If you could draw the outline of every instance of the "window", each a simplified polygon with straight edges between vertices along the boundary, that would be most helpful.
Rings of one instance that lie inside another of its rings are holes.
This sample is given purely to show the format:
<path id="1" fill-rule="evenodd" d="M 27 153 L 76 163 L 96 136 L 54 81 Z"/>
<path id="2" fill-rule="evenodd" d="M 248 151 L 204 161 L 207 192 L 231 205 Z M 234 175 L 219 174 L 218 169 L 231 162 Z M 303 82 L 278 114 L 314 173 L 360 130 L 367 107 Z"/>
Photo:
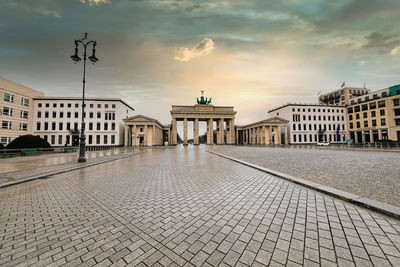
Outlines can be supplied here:
<path id="1" fill-rule="evenodd" d="M 386 125 L 386 121 L 385 118 L 382 118 L 381 121 L 381 126 L 385 126 Z"/>
<path id="2" fill-rule="evenodd" d="M 78 124 L 76 121 L 74 124 L 74 131 L 78 131 Z"/>
<path id="3" fill-rule="evenodd" d="M 298 138 L 299 136 L 299 142 L 302 142 L 302 138 L 300 137 L 303 137 L 299 134 Z"/>
<path id="4" fill-rule="evenodd" d="M 108 130 L 108 123 L 104 123 L 104 130 Z"/>
<path id="5" fill-rule="evenodd" d="M 304 142 L 307 142 L 307 136 L 308 135 L 304 134 Z"/>
<path id="6" fill-rule="evenodd" d="M 101 124 L 99 123 L 97 123 L 97 128 L 95 129 L 100 130 L 101 126 Z"/>
<path id="7" fill-rule="evenodd" d="M 394 109 L 394 112 L 395 116 L 399 116 L 400 114 L 400 109 Z M 399 139 L 399 141 L 400 141 L 400 140 Z"/>
<path id="8" fill-rule="evenodd" d="M 67 106 L 69 108 L 71 108 L 72 104 L 70 103 L 68 103 Z"/>
<path id="9" fill-rule="evenodd" d="M 356 114 L 356 119 L 360 119 L 360 114 Z"/>
<path id="10" fill-rule="evenodd" d="M 49 112 L 47 110 L 45 113 L 45 118 L 48 118 L 49 116 Z"/>
<path id="11" fill-rule="evenodd" d="M 349 115 L 349 120 L 353 120 L 353 115 Z"/>
<path id="12" fill-rule="evenodd" d="M 29 99 L 25 98 L 21 98 L 21 105 L 25 106 L 29 106 Z"/>
<path id="13" fill-rule="evenodd" d="M 296 142 L 297 142 L 295 133 L 293 136 L 293 141 Z"/>
<path id="14" fill-rule="evenodd" d="M 13 114 L 13 109 L 8 107 L 3 107 L 3 115 L 12 116 Z"/>
<path id="15" fill-rule="evenodd" d="M 360 125 L 360 122 L 356 122 L 356 127 L 358 128 L 362 127 Z"/>
<path id="16" fill-rule="evenodd" d="M 377 125 L 376 120 L 372 120 L 372 125 L 373 127 Z"/>
<path id="17" fill-rule="evenodd" d="M 89 144 L 92 144 L 93 142 L 93 136 L 91 135 L 89 135 Z"/>
<path id="18" fill-rule="evenodd" d="M 46 130 L 47 132 L 48 128 L 48 122 L 45 122 L 44 125 L 44 130 Z"/>
<path id="19" fill-rule="evenodd" d="M 51 144 L 54 145 L 55 143 L 55 135 L 51 135 Z"/>
<path id="20" fill-rule="evenodd" d="M 114 121 L 111 125 L 111 130 L 115 130 L 115 124 Z"/>
<path id="21" fill-rule="evenodd" d="M 42 103 L 38 103 L 38 107 L 41 108 L 42 107 Z"/>
<path id="22" fill-rule="evenodd" d="M 400 104 L 400 98 L 398 99 L 393 99 L 393 102 L 394 106 L 399 106 Z"/>
<path id="23" fill-rule="evenodd" d="M 56 130 L 56 123 L 54 122 L 52 122 L 52 129 L 53 131 Z"/>
<path id="24" fill-rule="evenodd" d="M 354 108 L 354 112 L 359 112 L 360 110 L 360 106 L 355 106 Z"/>
<path id="25" fill-rule="evenodd" d="M 111 135 L 111 144 L 115 144 L 115 135 Z"/>
<path id="26" fill-rule="evenodd" d="M 368 127 L 368 121 L 364 121 L 364 127 Z"/>
<path id="27" fill-rule="evenodd" d="M 78 108 L 79 106 L 79 104 L 77 102 L 75 105 L 75 108 Z"/>
<path id="28" fill-rule="evenodd" d="M 66 140 L 65 144 L 68 145 L 70 142 L 70 135 L 68 135 L 66 136 Z"/>
<path id="29" fill-rule="evenodd" d="M 1 142 L 3 145 L 7 145 L 11 140 L 11 137 L 1 137 Z"/>
<path id="30" fill-rule="evenodd" d="M 102 144 L 107 144 L 108 138 L 108 136 L 106 135 L 104 135 L 104 143 Z"/>
<path id="31" fill-rule="evenodd" d="M 56 112 L 52 112 L 52 118 L 56 118 Z"/>
<path id="32" fill-rule="evenodd" d="M 371 111 L 371 117 L 376 117 L 376 111 Z"/>
<path id="33" fill-rule="evenodd" d="M 89 130 L 93 130 L 93 123 L 91 121 L 89 124 Z"/>
<path id="34" fill-rule="evenodd" d="M 97 108 L 101 108 L 101 104 L 97 104 Z"/>
<path id="35" fill-rule="evenodd" d="M 58 138 L 58 144 L 61 145 L 62 145 L 62 135 L 59 135 Z"/>
<path id="36" fill-rule="evenodd" d="M 59 114 L 60 119 L 61 118 L 63 118 L 63 114 L 65 113 L 61 112 Z"/>
<path id="37" fill-rule="evenodd" d="M 53 103 L 53 107 L 56 108 L 57 107 L 57 103 Z"/>
<path id="38" fill-rule="evenodd" d="M 96 135 L 96 144 L 100 144 L 100 135 Z"/>
<path id="39" fill-rule="evenodd" d="M 46 103 L 45 106 L 47 108 L 51 105 L 48 103 Z"/>
<path id="40" fill-rule="evenodd" d="M 67 112 L 67 118 L 71 118 L 71 112 Z"/>
<path id="41" fill-rule="evenodd" d="M 387 106 L 385 104 L 385 102 L 383 99 L 382 101 L 378 101 L 378 106 L 379 108 Z"/>
<path id="42" fill-rule="evenodd" d="M 97 118 L 101 118 L 101 112 L 97 112 Z"/>
<path id="43" fill-rule="evenodd" d="M 41 127 L 41 123 L 39 122 L 37 122 L 37 127 L 35 128 L 39 131 Z"/>
<path id="44" fill-rule="evenodd" d="M 64 107 L 64 103 L 60 103 L 60 107 L 63 108 Z"/>
<path id="45" fill-rule="evenodd" d="M 67 122 L 66 126 L 66 130 L 68 130 L 68 131 L 72 128 L 70 126 L 72 125 L 68 122 Z"/>
<path id="46" fill-rule="evenodd" d="M 74 114 L 74 118 L 78 118 L 78 112 L 75 112 Z"/>
<path id="47" fill-rule="evenodd" d="M 382 92 L 382 97 L 387 97 L 387 92 Z"/>
<path id="48" fill-rule="evenodd" d="M 108 104 L 105 104 L 105 108 L 107 109 L 108 108 Z"/>
<path id="49" fill-rule="evenodd" d="M 363 118 L 367 118 L 367 112 L 363 112 Z"/>
<path id="50" fill-rule="evenodd" d="M 46 135 L 44 135 L 43 138 L 44 139 L 47 141 L 48 141 L 48 136 Z"/>
<path id="51" fill-rule="evenodd" d="M 293 130 L 296 131 L 296 124 L 293 124 Z M 142 129 L 142 128 L 141 127 L 141 129 Z M 140 129 L 140 131 L 141 131 L 141 130 Z"/>
<path id="52" fill-rule="evenodd" d="M 353 123 L 351 121 L 349 124 L 350 129 L 353 129 Z"/>
<path id="53" fill-rule="evenodd" d="M 93 112 L 90 112 L 89 114 L 89 118 L 93 118 Z"/>
<path id="54" fill-rule="evenodd" d="M 93 108 L 94 106 L 94 104 L 90 104 L 90 108 Z"/>
<path id="55" fill-rule="evenodd" d="M 301 131 L 301 124 L 298 124 L 298 130 Z"/>
<path id="56" fill-rule="evenodd" d="M 395 122 L 398 127 L 400 124 L 400 119 L 395 119 Z"/>
<path id="57" fill-rule="evenodd" d="M 4 93 L 4 101 L 10 102 L 14 102 L 14 95 L 8 93 Z"/>
<path id="58" fill-rule="evenodd" d="M 27 131 L 27 123 L 20 123 L 20 130 L 25 131 Z"/>
<path id="59" fill-rule="evenodd" d="M 380 110 L 380 115 L 383 116 L 385 115 L 385 110 L 383 109 Z"/>
<path id="60" fill-rule="evenodd" d="M 363 104 L 362 107 L 362 111 L 368 110 L 368 104 Z"/>
<path id="61" fill-rule="evenodd" d="M 59 131 L 62 131 L 63 129 L 63 124 L 61 121 L 59 124 Z"/>
<path id="62" fill-rule="evenodd" d="M 2 121 L 2 129 L 11 129 L 12 123 L 11 121 Z"/>
<path id="63" fill-rule="evenodd" d="M 116 108 L 116 105 L 114 104 L 112 104 L 112 108 Z"/>
<path id="64" fill-rule="evenodd" d="M 308 119 L 309 120 L 311 120 L 311 116 L 309 114 Z"/>

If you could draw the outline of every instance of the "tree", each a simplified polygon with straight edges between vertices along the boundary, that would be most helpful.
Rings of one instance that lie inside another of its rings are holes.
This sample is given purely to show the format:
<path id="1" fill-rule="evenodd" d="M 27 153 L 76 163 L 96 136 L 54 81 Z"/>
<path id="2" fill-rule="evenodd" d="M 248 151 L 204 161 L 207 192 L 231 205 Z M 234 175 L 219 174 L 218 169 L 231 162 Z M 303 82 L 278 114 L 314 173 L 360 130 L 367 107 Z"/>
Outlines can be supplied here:
<path id="1" fill-rule="evenodd" d="M 5 147 L 1 142 L 0 145 L 0 149 L 4 149 Z"/>
<path id="2" fill-rule="evenodd" d="M 17 138 L 16 138 L 11 142 L 7 145 L 7 149 L 11 149 L 28 148 L 47 148 L 51 147 L 49 143 L 45 140 L 42 138 L 38 136 L 28 135 L 24 135 Z"/>

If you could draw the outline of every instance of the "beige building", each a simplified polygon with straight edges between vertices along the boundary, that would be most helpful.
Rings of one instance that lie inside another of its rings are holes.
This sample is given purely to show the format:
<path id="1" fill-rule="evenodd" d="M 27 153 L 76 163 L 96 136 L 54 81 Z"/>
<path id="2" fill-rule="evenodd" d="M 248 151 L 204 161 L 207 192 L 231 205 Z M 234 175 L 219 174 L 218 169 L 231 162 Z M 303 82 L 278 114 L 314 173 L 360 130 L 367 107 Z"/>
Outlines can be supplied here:
<path id="1" fill-rule="evenodd" d="M 199 145 L 199 121 L 207 121 L 207 144 L 214 144 L 214 120 L 216 123 L 216 144 L 235 144 L 235 135 L 234 124 L 236 111 L 234 111 L 232 106 L 216 106 L 209 104 L 198 104 L 193 106 L 181 106 L 173 105 L 171 112 L 172 119 L 171 128 L 171 145 L 177 145 L 177 121 L 183 121 L 183 141 L 184 145 L 188 145 L 188 121 L 193 121 L 193 145 Z"/>
<path id="2" fill-rule="evenodd" d="M 123 120 L 125 124 L 125 140 L 124 142 L 125 146 L 156 146 L 164 145 L 169 139 L 170 125 L 165 126 L 155 119 L 142 115 L 134 115 L 136 116 L 129 117 Z"/>
<path id="3" fill-rule="evenodd" d="M 242 126 L 236 126 L 236 144 L 244 144 L 261 145 L 278 144 L 287 143 L 288 138 L 285 135 L 285 133 L 281 134 L 281 126 L 286 124 L 290 121 L 277 117 L 273 117 L 268 119 Z"/>
<path id="4" fill-rule="evenodd" d="M 385 140 L 400 141 L 400 85 L 396 85 L 391 87 L 376 91 L 350 100 L 347 110 L 347 117 L 349 133 L 348 139 L 352 139 L 354 143 L 366 143 L 377 142 L 380 140 Z"/>
<path id="5" fill-rule="evenodd" d="M 362 95 L 370 93 L 371 91 L 370 89 L 362 88 L 345 87 L 335 91 L 319 96 L 318 100 L 319 104 L 323 105 L 327 105 L 344 106 L 348 104 L 350 99 Z"/>
<path id="6" fill-rule="evenodd" d="M 43 93 L 17 83 L 1 78 L 0 79 L 0 119 L 1 123 L 0 134 L 0 142 L 4 145 L 6 145 L 19 136 L 33 133 L 33 106 L 33 98 L 39 96 L 43 96 Z"/>

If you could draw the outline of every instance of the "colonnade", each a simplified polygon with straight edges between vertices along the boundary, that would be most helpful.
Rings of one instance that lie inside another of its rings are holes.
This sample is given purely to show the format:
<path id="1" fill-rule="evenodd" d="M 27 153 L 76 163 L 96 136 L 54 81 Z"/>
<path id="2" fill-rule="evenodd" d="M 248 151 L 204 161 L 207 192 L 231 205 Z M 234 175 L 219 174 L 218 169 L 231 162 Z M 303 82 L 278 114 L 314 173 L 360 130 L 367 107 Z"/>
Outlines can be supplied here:
<path id="1" fill-rule="evenodd" d="M 281 144 L 281 133 L 280 126 L 275 126 L 263 125 L 261 126 L 257 126 L 241 128 L 238 127 L 236 131 L 237 140 L 236 141 L 237 144 L 243 144 L 262 145 L 277 144 Z M 239 135 L 242 138 L 239 141 Z"/>
<path id="2" fill-rule="evenodd" d="M 214 144 L 214 129 L 213 124 L 215 120 L 217 125 L 216 130 L 216 144 L 234 144 L 235 142 L 234 117 L 224 118 L 210 118 L 182 117 L 173 117 L 171 125 L 171 145 L 177 145 L 177 121 L 183 121 L 183 144 L 186 145 L 188 144 L 188 121 L 193 121 L 193 144 L 198 146 L 199 142 L 199 121 L 207 121 L 207 144 L 210 145 Z M 224 128 L 226 123 L 226 129 Z"/>

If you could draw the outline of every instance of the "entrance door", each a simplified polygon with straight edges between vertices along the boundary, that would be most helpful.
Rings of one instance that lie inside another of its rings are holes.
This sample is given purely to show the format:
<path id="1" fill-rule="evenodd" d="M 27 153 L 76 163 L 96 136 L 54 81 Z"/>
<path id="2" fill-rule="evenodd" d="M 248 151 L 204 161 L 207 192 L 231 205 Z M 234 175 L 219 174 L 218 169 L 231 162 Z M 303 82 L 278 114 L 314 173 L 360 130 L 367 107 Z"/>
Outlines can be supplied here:
<path id="1" fill-rule="evenodd" d="M 139 145 L 142 145 L 143 147 L 144 143 L 144 138 L 145 137 L 141 136 L 139 138 Z"/>

